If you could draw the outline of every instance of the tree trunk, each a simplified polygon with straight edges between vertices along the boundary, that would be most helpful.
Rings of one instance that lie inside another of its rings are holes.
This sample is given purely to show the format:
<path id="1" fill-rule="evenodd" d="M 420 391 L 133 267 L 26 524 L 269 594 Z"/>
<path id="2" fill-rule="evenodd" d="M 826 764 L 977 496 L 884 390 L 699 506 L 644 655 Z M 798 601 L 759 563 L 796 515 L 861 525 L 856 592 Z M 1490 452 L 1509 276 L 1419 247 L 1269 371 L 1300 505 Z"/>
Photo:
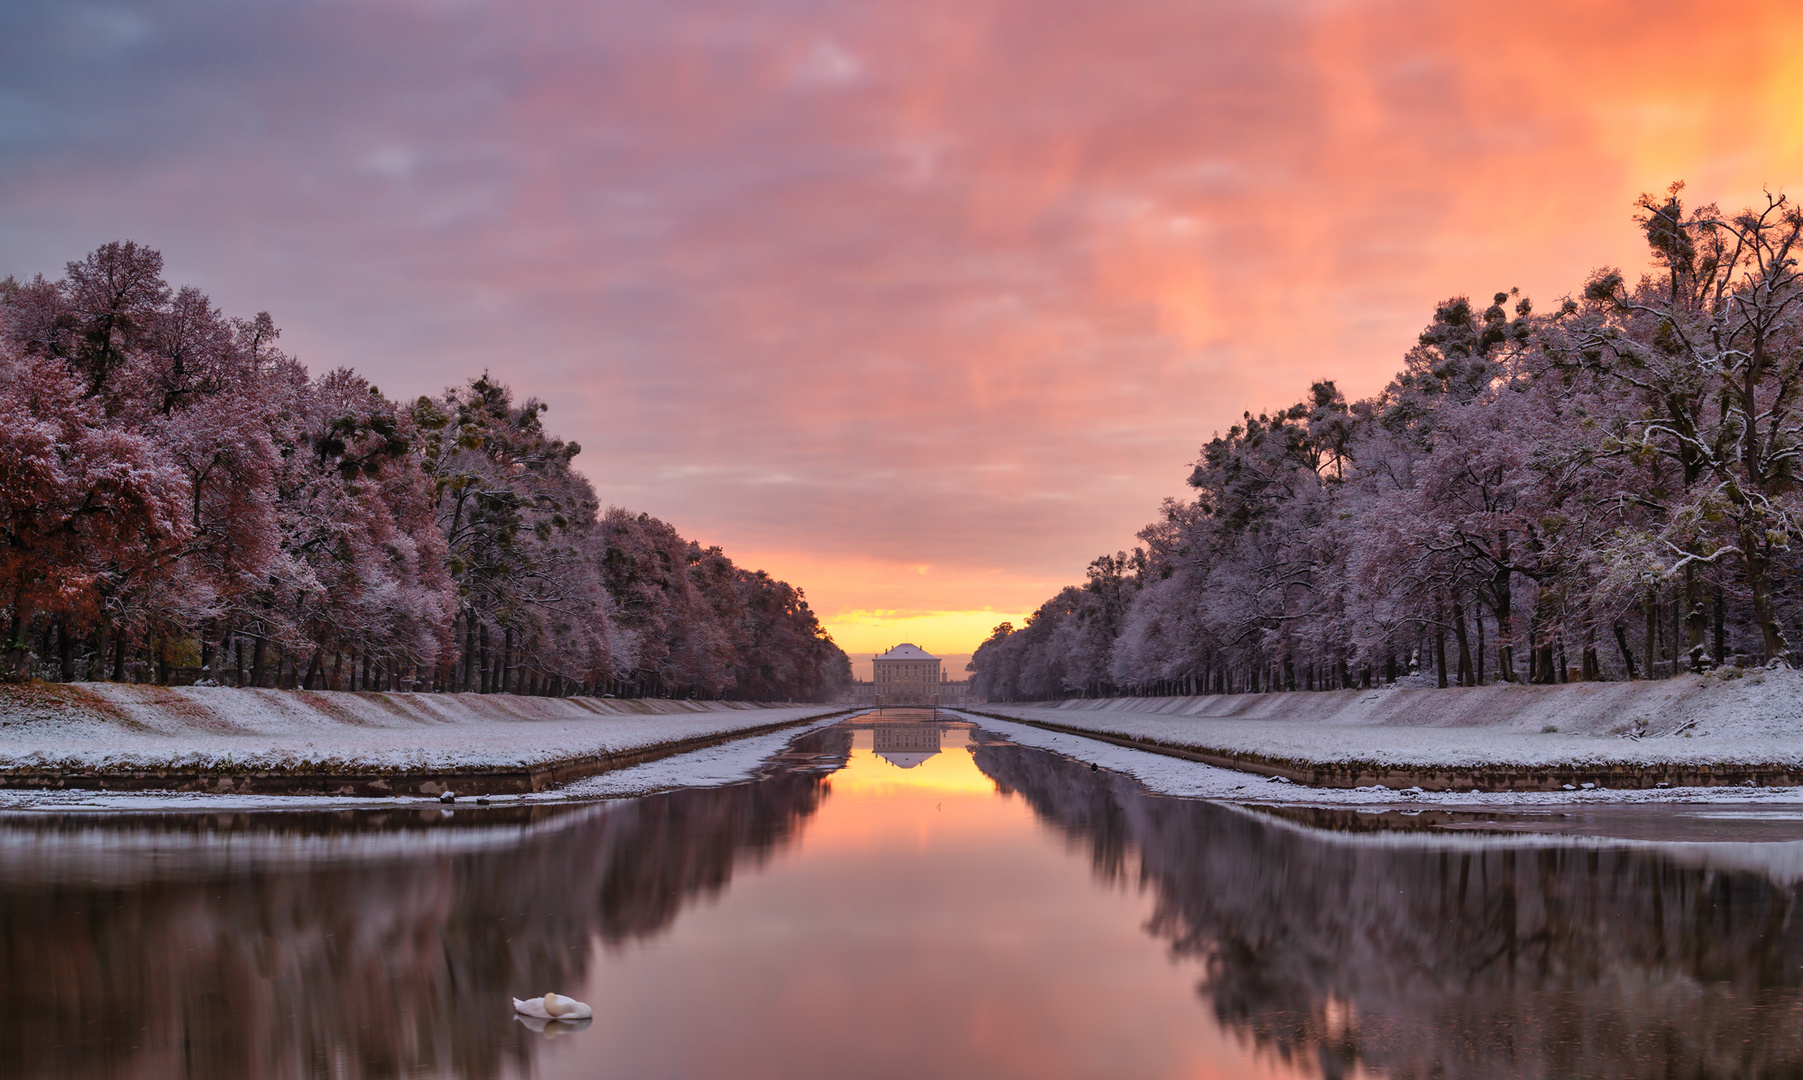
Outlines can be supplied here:
<path id="1" fill-rule="evenodd" d="M 1618 620 L 1613 623 L 1613 632 L 1630 681 L 1641 678 L 1636 666 L 1635 659 L 1629 648 L 1623 624 Z"/>
<path id="2" fill-rule="evenodd" d="M 1692 566 L 1686 566 L 1684 574 L 1684 589 L 1686 605 L 1686 625 L 1689 662 L 1692 671 L 1704 671 L 1720 662 L 1719 654 L 1712 659 L 1706 650 L 1705 642 L 1708 631 L 1708 611 L 1703 597 L 1702 584 L 1697 579 Z"/>
<path id="3" fill-rule="evenodd" d="M 74 682 L 75 642 L 74 636 L 70 633 L 66 622 L 59 620 L 57 632 L 61 682 Z"/>
<path id="4" fill-rule="evenodd" d="M 1438 688 L 1445 688 L 1449 685 L 1445 644 L 1445 610 L 1442 604 L 1437 614 L 1434 638 L 1434 654 Z"/>
<path id="5" fill-rule="evenodd" d="M 1485 671 L 1484 667 L 1486 654 L 1484 609 L 1481 602 L 1476 605 L 1475 616 L 1477 639 L 1476 662 L 1475 674 L 1477 687 L 1485 684 Z"/>
<path id="6" fill-rule="evenodd" d="M 1466 615 L 1461 602 L 1456 595 L 1453 601 L 1454 632 L 1458 647 L 1458 678 L 1460 686 L 1476 686 L 1475 673 L 1472 662 L 1472 656 L 1466 623 Z"/>
<path id="7" fill-rule="evenodd" d="M 465 642 L 461 676 L 459 686 L 460 692 L 470 692 L 476 661 L 476 640 L 475 617 L 473 612 L 465 616 Z"/>
<path id="8" fill-rule="evenodd" d="M 254 641 L 250 678 L 251 685 L 258 687 L 263 686 L 263 679 L 267 657 L 267 639 L 259 634 Z"/>
<path id="9" fill-rule="evenodd" d="M 485 621 L 478 624 L 479 687 L 482 694 L 490 694 L 493 690 L 493 677 L 487 625 Z"/>
<path id="10" fill-rule="evenodd" d="M 1716 585 L 1714 592 L 1713 605 L 1714 627 L 1714 651 L 1716 664 L 1721 665 L 1727 662 L 1725 634 L 1725 603 L 1722 586 Z"/>
<path id="11" fill-rule="evenodd" d="M 215 658 L 215 636 L 217 632 L 216 620 L 209 618 L 202 622 L 199 635 L 200 643 L 200 665 L 203 677 L 218 682 L 212 670 Z"/>
<path id="12" fill-rule="evenodd" d="M 1507 567 L 1509 556 L 1508 531 L 1499 532 L 1499 545 L 1500 561 L 1504 566 L 1493 576 L 1491 589 L 1497 629 L 1497 678 L 1505 682 L 1515 682 L 1517 678 L 1514 662 L 1513 648 L 1512 573 Z"/>
<path id="13" fill-rule="evenodd" d="M 20 610 L 21 605 L 16 605 L 8 632 L 5 661 L 15 681 L 25 681 L 30 675 L 30 650 L 25 638 L 25 622 Z"/>
<path id="14" fill-rule="evenodd" d="M 1761 629 L 1765 661 L 1788 662 L 1788 645 L 1783 635 L 1771 594 L 1770 563 L 1763 552 L 1764 538 L 1743 524 L 1740 537 L 1743 554 L 1743 565 L 1752 596 L 1755 619 Z"/>
<path id="15" fill-rule="evenodd" d="M 1649 680 L 1656 677 L 1655 665 L 1657 657 L 1658 605 L 1655 593 L 1650 588 L 1643 601 L 1643 610 L 1645 621 L 1643 656 L 1645 667 L 1644 677 Z"/>
<path id="16" fill-rule="evenodd" d="M 1671 664 L 1671 675 L 1675 677 L 1680 671 L 1680 659 L 1688 643 L 1684 641 L 1684 631 L 1686 602 L 1684 594 L 1681 590 L 1674 590 L 1671 612 L 1671 636 L 1670 640 Z"/>

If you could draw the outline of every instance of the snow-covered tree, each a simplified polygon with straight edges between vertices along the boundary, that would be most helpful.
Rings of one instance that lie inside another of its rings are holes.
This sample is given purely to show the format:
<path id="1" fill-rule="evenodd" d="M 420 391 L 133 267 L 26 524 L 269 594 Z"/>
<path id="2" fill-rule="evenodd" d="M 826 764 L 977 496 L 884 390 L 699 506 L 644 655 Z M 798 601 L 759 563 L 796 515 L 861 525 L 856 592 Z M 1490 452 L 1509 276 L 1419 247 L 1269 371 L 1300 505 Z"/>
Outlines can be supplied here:
<path id="1" fill-rule="evenodd" d="M 1796 267 L 1803 213 L 1780 194 L 1732 217 L 1710 207 L 1688 213 L 1676 185 L 1664 197 L 1642 197 L 1638 216 L 1658 270 L 1634 284 L 1606 269 L 1547 317 L 1514 292 L 1496 292 L 1487 306 L 1459 296 L 1440 304 L 1383 394 L 1349 404 L 1325 381 L 1294 407 L 1252 416 L 1206 443 L 1190 477 L 1195 499 L 1169 502 L 1147 530 L 1122 602 L 1099 605 L 1098 560 L 1085 587 L 1062 590 L 1021 628 L 1001 627 L 972 660 L 980 688 L 1007 697 L 1096 693 L 1096 658 L 1106 657 L 1109 680 L 1125 693 L 1169 693 L 1350 686 L 1431 671 L 1437 684 L 1649 677 L 1720 664 L 1746 646 L 1769 662 L 1788 662 L 1787 630 L 1803 616 L 1803 489 L 1803 278 Z"/>
<path id="2" fill-rule="evenodd" d="M 0 281 L 0 613 L 7 675 L 174 679 L 177 669 L 217 681 L 316 688 L 427 688 L 551 694 L 612 691 L 796 698 L 835 694 L 849 679 L 849 662 L 825 634 L 797 588 L 736 566 L 717 548 L 702 548 L 648 518 L 636 541 L 601 521 L 595 491 L 572 464 L 580 448 L 545 431 L 542 401 L 521 401 L 489 374 L 402 408 L 349 369 L 316 377 L 274 345 L 280 335 L 269 315 L 229 319 L 198 290 L 167 285 L 159 252 L 128 242 L 108 244 L 67 267 L 62 280 Z M 669 570 L 648 616 L 641 582 L 619 570 L 624 562 Z"/>

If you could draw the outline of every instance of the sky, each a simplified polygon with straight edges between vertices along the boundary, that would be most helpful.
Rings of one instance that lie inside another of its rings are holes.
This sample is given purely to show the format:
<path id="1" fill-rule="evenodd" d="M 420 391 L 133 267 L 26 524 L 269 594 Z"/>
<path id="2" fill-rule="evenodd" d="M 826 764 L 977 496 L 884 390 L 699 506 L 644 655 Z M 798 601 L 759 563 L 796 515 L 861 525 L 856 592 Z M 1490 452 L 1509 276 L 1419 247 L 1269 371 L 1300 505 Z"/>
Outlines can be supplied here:
<path id="1" fill-rule="evenodd" d="M 1803 8 L 1793 3 L 1576 0 L 1549 2 L 1050 0 L 509 0 L 151 0 L 130 4 L 0 0 L 0 275 L 49 275 L 109 239 L 133 239 L 162 250 L 171 282 L 201 286 L 229 314 L 273 313 L 285 346 L 317 372 L 350 365 L 396 397 L 435 392 L 485 370 L 550 403 L 549 426 L 584 446 L 578 463 L 606 502 L 644 511 L 802 587 L 838 642 L 857 658 L 907 640 L 948 658 L 955 673 L 996 622 L 1020 619 L 1102 554 L 1129 547 L 1165 497 L 1179 497 L 1199 447 L 1245 412 L 1285 407 L 1327 377 L 1355 398 L 1380 391 L 1440 299 L 1519 288 L 1545 310 L 1598 266 L 1644 267 L 1631 204 L 1682 179 L 1692 199 L 1732 208 L 1803 183 Z"/>

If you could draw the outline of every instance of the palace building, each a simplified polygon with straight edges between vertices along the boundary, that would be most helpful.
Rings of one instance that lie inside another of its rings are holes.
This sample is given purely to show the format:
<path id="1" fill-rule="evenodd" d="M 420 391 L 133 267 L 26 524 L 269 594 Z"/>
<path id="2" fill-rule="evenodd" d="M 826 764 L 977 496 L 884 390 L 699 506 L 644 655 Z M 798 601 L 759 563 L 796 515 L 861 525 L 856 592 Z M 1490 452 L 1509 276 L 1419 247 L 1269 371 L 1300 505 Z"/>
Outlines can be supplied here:
<path id="1" fill-rule="evenodd" d="M 942 660 L 911 643 L 903 643 L 873 658 L 873 681 L 854 683 L 850 689 L 851 699 L 859 704 L 953 706 L 969 702 L 969 681 L 953 682 L 946 677 Z"/>

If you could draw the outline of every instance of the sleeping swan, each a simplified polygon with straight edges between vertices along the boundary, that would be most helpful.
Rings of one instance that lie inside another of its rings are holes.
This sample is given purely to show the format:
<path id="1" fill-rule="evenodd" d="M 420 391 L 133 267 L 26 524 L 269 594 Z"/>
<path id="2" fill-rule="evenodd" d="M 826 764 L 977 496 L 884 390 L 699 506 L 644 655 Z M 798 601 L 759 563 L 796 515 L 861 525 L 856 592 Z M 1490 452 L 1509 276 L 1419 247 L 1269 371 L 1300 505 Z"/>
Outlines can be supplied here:
<path id="1" fill-rule="evenodd" d="M 593 1012 L 589 1005 L 569 997 L 553 993 L 547 993 L 542 998 L 512 999 L 516 1013 L 539 1019 L 572 1021 L 592 1018 Z"/>

